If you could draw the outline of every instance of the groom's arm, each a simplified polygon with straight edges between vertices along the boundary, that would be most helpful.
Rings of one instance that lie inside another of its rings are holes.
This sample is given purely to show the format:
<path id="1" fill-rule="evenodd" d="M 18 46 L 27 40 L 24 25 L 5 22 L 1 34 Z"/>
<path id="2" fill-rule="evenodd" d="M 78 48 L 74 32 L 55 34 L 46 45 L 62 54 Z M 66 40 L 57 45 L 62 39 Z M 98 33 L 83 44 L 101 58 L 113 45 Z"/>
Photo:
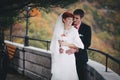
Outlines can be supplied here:
<path id="1" fill-rule="evenodd" d="M 61 46 L 67 46 L 71 49 L 66 50 L 66 54 L 70 54 L 69 55 L 74 53 L 78 51 L 78 48 L 73 44 L 71 44 L 65 41 L 60 41 L 62 42 L 59 42 Z"/>
<path id="2" fill-rule="evenodd" d="M 66 54 L 70 54 L 69 55 L 79 51 L 79 49 L 77 48 L 71 48 L 67 50 L 66 49 Z"/>

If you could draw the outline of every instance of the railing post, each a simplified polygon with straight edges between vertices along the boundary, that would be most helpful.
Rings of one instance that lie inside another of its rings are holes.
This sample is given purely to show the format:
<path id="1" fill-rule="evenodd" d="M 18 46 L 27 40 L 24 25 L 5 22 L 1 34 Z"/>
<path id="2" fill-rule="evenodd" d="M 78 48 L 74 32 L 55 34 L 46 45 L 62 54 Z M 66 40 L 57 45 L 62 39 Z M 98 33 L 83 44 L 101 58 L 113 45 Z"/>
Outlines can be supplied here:
<path id="1" fill-rule="evenodd" d="M 23 75 L 25 75 L 25 52 L 24 47 L 22 51 L 23 51 Z"/>
<path id="2" fill-rule="evenodd" d="M 9 34 L 10 38 L 9 36 L 10 41 L 12 41 L 12 24 L 10 27 L 10 36 Z"/>
<path id="3" fill-rule="evenodd" d="M 47 51 L 48 49 L 48 39 L 47 41 Z"/>
<path id="4" fill-rule="evenodd" d="M 106 67 L 105 71 L 107 72 L 108 62 L 108 56 L 106 54 Z"/>
<path id="5" fill-rule="evenodd" d="M 11 35 L 11 42 L 13 42 L 13 35 Z"/>
<path id="6" fill-rule="evenodd" d="M 29 46 L 29 37 L 26 35 L 25 34 L 24 41 L 24 46 Z"/>

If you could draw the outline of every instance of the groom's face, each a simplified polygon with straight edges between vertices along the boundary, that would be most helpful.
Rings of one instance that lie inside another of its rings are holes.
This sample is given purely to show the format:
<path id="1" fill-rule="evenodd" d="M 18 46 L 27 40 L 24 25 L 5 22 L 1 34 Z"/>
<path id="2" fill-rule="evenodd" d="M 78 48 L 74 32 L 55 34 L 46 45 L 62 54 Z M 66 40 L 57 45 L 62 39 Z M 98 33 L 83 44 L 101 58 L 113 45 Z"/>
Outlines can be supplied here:
<path id="1" fill-rule="evenodd" d="M 73 22 L 74 25 L 78 25 L 82 22 L 81 21 L 80 15 L 74 15 Z"/>

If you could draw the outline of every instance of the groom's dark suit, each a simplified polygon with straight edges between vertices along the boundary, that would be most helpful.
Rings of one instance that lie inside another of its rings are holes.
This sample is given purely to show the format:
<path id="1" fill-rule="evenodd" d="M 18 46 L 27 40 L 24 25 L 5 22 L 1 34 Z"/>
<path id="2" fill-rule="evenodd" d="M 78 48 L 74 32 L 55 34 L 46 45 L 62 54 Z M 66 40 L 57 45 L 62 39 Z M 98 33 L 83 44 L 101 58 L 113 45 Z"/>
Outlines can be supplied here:
<path id="1" fill-rule="evenodd" d="M 80 51 L 75 53 L 76 61 L 77 72 L 78 74 L 79 80 L 87 80 L 85 78 L 87 77 L 85 73 L 85 67 L 88 60 L 87 49 L 90 45 L 91 43 L 91 27 L 83 23 L 81 23 L 80 28 L 78 30 L 80 37 L 84 45 L 84 49 L 80 49 L 78 50 Z"/>

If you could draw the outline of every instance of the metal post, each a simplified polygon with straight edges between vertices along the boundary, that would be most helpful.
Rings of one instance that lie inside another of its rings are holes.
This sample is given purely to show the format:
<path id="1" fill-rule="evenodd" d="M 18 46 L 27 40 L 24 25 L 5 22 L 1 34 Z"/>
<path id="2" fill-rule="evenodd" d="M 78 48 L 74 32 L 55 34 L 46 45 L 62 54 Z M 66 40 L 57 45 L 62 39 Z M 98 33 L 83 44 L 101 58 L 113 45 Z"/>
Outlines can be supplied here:
<path id="1" fill-rule="evenodd" d="M 25 52 L 24 47 L 22 51 L 23 53 L 23 75 L 25 75 Z"/>
<path id="2" fill-rule="evenodd" d="M 105 71 L 107 72 L 108 62 L 108 56 L 106 54 L 106 67 Z"/>
<path id="3" fill-rule="evenodd" d="M 30 7 L 27 6 L 26 9 L 26 33 L 24 39 L 24 46 L 29 46 L 29 38 L 28 33 L 28 29 L 29 17 L 29 13 Z"/>
<path id="4" fill-rule="evenodd" d="M 48 49 L 48 39 L 47 41 L 47 51 Z"/>
<path id="5" fill-rule="evenodd" d="M 9 40 L 12 41 L 12 24 L 10 27 L 10 34 L 9 37 L 10 35 Z"/>

